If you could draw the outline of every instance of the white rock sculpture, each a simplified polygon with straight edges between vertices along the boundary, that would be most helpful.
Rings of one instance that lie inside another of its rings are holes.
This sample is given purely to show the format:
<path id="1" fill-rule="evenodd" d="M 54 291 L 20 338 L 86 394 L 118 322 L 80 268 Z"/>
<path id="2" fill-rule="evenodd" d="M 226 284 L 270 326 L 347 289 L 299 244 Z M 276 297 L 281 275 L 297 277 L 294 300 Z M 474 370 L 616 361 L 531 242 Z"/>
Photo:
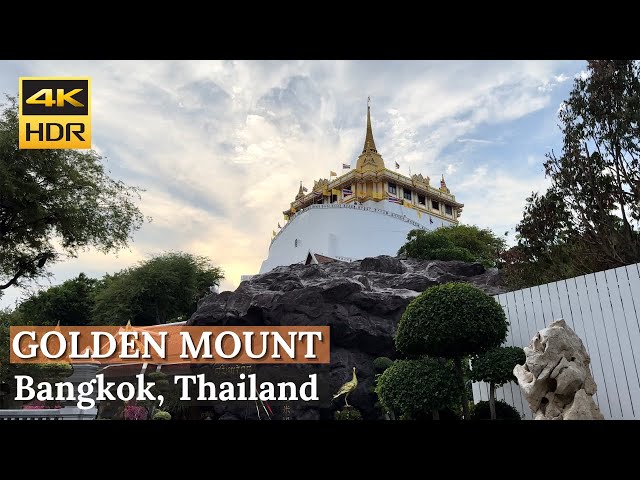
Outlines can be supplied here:
<path id="1" fill-rule="evenodd" d="M 592 397 L 597 388 L 589 368 L 590 358 L 581 340 L 562 318 L 552 322 L 549 327 L 540 330 L 532 340 L 529 346 L 524 348 L 526 360 L 524 365 L 516 365 L 513 372 L 536 419 L 551 420 L 591 420 L 604 418 Z"/>

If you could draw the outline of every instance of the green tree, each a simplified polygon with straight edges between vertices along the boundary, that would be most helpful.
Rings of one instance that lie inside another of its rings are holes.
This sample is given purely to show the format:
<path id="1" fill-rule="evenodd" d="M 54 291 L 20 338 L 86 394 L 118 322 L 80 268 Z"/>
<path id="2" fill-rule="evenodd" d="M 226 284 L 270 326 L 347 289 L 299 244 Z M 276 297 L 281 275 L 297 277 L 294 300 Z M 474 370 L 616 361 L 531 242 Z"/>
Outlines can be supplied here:
<path id="1" fill-rule="evenodd" d="M 587 76 L 576 79 L 569 97 L 563 104 L 559 114 L 560 126 L 563 136 L 562 154 L 548 153 L 545 165 L 545 174 L 552 182 L 544 194 L 533 193 L 528 199 L 522 219 L 516 228 L 518 244 L 507 256 L 505 272 L 507 281 L 514 287 L 532 286 L 532 282 L 543 283 L 629 264 L 640 261 L 640 234 L 638 230 L 640 219 L 640 62 L 628 60 L 596 60 L 588 62 Z"/>
<path id="2" fill-rule="evenodd" d="M 0 409 L 5 408 L 11 408 L 18 405 L 13 399 L 16 389 L 15 375 L 27 375 L 31 376 L 36 384 L 43 381 L 48 382 L 55 382 L 63 380 L 72 374 L 73 370 L 72 366 L 68 363 L 59 362 L 42 364 L 10 364 L 10 332 L 9 327 L 12 325 L 24 325 L 23 318 L 18 310 L 10 311 L 6 309 L 0 309 Z"/>
<path id="3" fill-rule="evenodd" d="M 523 364 L 526 358 L 523 349 L 519 347 L 497 347 L 477 356 L 472 359 L 472 365 L 471 378 L 475 381 L 481 381 L 489 383 L 490 389 L 490 397 L 489 402 L 491 419 L 495 421 L 496 417 L 495 388 L 515 379 L 513 372 L 514 367 L 519 364 Z"/>
<path id="4" fill-rule="evenodd" d="M 34 325 L 55 325 L 82 326 L 90 324 L 92 319 L 92 313 L 95 303 L 94 297 L 98 280 L 87 277 L 84 273 L 80 273 L 76 278 L 66 281 L 59 285 L 43 290 L 24 301 L 19 305 L 18 309 L 27 324 Z"/>
<path id="5" fill-rule="evenodd" d="M 504 341 L 508 327 L 506 316 L 501 306 L 492 298 L 479 289 L 468 284 L 453 282 L 428 288 L 408 305 L 399 322 L 395 338 L 396 348 L 405 355 L 414 356 L 425 355 L 452 359 L 455 367 L 457 380 L 461 386 L 465 384 L 462 362 L 463 357 L 479 354 L 498 346 Z M 462 389 L 462 405 L 465 420 L 469 418 L 466 387 Z"/>
<path id="6" fill-rule="evenodd" d="M 18 145 L 18 109 L 16 99 L 9 97 L 9 103 L 1 106 L 0 117 L 0 291 L 9 287 L 46 274 L 46 267 L 64 255 L 74 257 L 83 248 L 92 246 L 103 252 L 114 251 L 127 246 L 131 234 L 141 226 L 144 218 L 134 202 L 139 196 L 139 189 L 112 179 L 106 173 L 100 157 L 96 152 L 67 149 L 35 149 L 19 150 Z"/>
<path id="7" fill-rule="evenodd" d="M 439 411 L 447 409 L 460 399 L 463 388 L 462 383 L 450 381 L 456 374 L 451 364 L 441 362 L 436 359 L 424 357 L 420 359 L 397 360 L 378 377 L 375 390 L 383 407 L 397 417 L 409 419 L 417 419 L 424 418 L 427 414 L 432 415 L 434 420 L 439 419 Z"/>
<path id="8" fill-rule="evenodd" d="M 139 263 L 136 267 L 126 269 L 113 275 L 106 275 L 97 288 L 92 323 L 100 325 L 120 325 L 130 320 L 134 325 L 145 325 L 160 324 L 187 318 L 197 309 L 197 301 L 209 293 L 210 286 L 218 285 L 223 276 L 222 270 L 218 267 L 213 267 L 207 257 L 198 256 L 182 252 L 169 252 Z"/>
<path id="9" fill-rule="evenodd" d="M 495 267 L 499 265 L 499 257 L 504 252 L 506 244 L 504 239 L 497 236 L 490 230 L 468 225 L 456 225 L 447 227 L 442 227 L 433 231 L 417 230 L 410 231 L 407 236 L 407 241 L 400 249 L 398 254 L 402 254 L 415 258 L 429 260 L 458 260 L 472 262 L 477 261 L 488 267 Z"/>

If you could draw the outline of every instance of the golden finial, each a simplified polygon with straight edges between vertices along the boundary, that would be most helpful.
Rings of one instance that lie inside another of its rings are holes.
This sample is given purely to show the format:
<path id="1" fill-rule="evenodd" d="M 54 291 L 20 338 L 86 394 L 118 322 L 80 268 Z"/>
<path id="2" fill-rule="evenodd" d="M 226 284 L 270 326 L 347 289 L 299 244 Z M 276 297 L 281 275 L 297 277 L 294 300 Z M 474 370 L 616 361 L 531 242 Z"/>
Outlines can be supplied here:
<path id="1" fill-rule="evenodd" d="M 363 151 L 362 153 L 371 152 L 377 152 L 372 132 L 370 113 L 370 97 L 368 97 L 367 110 L 367 125 L 365 141 Z"/>
<path id="2" fill-rule="evenodd" d="M 447 186 L 444 177 L 444 175 L 443 174 L 441 179 L 440 186 L 440 190 L 447 193 L 450 193 L 450 191 Z"/>

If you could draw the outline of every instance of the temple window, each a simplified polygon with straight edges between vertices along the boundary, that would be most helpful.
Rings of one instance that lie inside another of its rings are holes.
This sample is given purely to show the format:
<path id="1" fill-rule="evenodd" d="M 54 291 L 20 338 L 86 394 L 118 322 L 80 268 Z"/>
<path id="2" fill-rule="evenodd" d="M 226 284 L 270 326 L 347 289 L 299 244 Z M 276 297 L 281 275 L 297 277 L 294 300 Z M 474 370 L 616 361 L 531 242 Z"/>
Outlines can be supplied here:
<path id="1" fill-rule="evenodd" d="M 438 210 L 439 212 L 439 202 L 432 199 L 431 204 L 433 210 Z"/>
<path id="2" fill-rule="evenodd" d="M 425 196 L 423 195 L 418 194 L 418 203 L 422 205 L 425 205 Z"/>
<path id="3" fill-rule="evenodd" d="M 388 189 L 389 193 L 396 194 L 397 194 L 397 188 L 395 183 L 389 183 L 388 185 Z"/>
<path id="4" fill-rule="evenodd" d="M 403 192 L 404 198 L 411 201 L 412 199 L 412 194 L 411 190 L 403 189 Z"/>
<path id="5" fill-rule="evenodd" d="M 452 206 L 448 205 L 445 205 L 445 213 L 448 215 L 452 215 L 453 213 Z"/>

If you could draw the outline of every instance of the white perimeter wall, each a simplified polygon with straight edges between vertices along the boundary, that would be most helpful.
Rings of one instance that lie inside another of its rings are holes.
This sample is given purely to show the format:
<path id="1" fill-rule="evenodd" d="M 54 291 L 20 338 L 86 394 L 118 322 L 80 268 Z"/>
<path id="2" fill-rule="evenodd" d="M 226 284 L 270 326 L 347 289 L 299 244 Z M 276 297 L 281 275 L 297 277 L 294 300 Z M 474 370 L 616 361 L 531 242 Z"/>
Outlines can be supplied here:
<path id="1" fill-rule="evenodd" d="M 606 419 L 640 419 L 640 263 L 511 292 L 494 297 L 503 307 L 510 324 L 505 346 L 527 346 L 538 331 L 549 325 L 553 320 L 563 318 L 582 340 L 591 358 L 591 370 L 597 385 L 597 392 L 594 399 Z M 516 382 L 512 382 L 497 390 L 497 397 L 516 407 L 526 418 L 531 419 L 532 414 Z M 474 402 L 488 399 L 488 385 L 476 382 L 473 386 Z"/>
<path id="2" fill-rule="evenodd" d="M 422 213 L 420 219 L 415 210 L 386 201 L 384 202 L 368 202 L 362 205 L 342 204 L 331 204 L 313 205 L 297 213 L 278 233 L 271 245 L 268 256 L 261 266 L 260 273 L 264 273 L 278 266 L 288 265 L 304 261 L 309 251 L 333 257 L 342 257 L 352 260 L 357 260 L 370 256 L 385 255 L 396 255 L 398 250 L 406 241 L 407 234 L 410 230 L 418 228 L 432 230 L 443 225 L 449 225 L 453 223 L 432 216 L 433 224 L 429 219 L 429 214 Z M 295 244 L 295 239 L 299 240 L 297 248 Z"/>

